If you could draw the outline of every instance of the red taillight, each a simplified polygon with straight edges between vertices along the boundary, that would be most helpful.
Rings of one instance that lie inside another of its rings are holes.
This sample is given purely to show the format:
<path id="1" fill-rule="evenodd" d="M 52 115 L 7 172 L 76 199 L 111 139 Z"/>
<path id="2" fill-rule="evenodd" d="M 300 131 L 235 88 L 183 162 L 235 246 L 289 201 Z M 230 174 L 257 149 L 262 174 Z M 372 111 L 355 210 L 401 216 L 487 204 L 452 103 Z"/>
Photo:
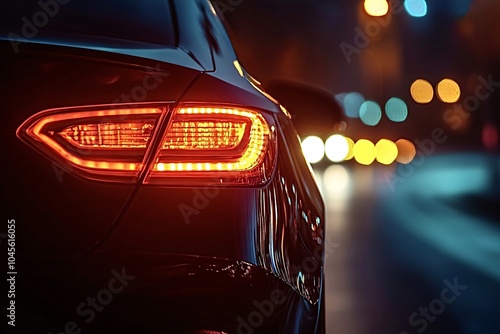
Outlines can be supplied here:
<path id="1" fill-rule="evenodd" d="M 138 176 L 143 167 L 148 144 L 152 138 L 152 133 L 161 115 L 166 112 L 166 108 L 155 108 L 107 109 L 103 108 L 90 110 L 73 109 L 44 111 L 27 120 L 18 130 L 18 135 L 52 158 L 64 168 L 66 163 L 69 170 L 88 178 L 104 180 L 112 180 L 123 178 L 131 180 Z"/>
<path id="2" fill-rule="evenodd" d="M 154 184 L 185 185 L 195 185 L 210 182 L 229 184 L 259 185 L 265 183 L 271 175 L 274 166 L 276 143 L 272 118 L 267 119 L 259 112 L 240 108 L 190 107 L 181 107 L 174 111 L 164 133 L 156 133 L 157 129 L 164 128 L 161 124 L 163 119 L 168 120 L 169 108 L 134 108 L 87 110 L 51 110 L 37 114 L 24 123 L 18 130 L 18 136 L 56 160 L 69 164 L 74 172 L 81 176 L 100 180 L 115 181 L 125 178 L 133 180 L 148 168 L 144 182 Z M 154 151 L 151 146 L 154 141 L 158 144 Z"/>
<path id="3" fill-rule="evenodd" d="M 270 176 L 274 164 L 275 148 L 274 128 L 270 127 L 268 121 L 259 113 L 255 111 L 237 108 L 219 108 L 185 107 L 177 110 L 175 114 L 159 149 L 152 168 L 146 180 L 147 183 L 192 183 L 194 179 L 196 183 L 205 182 L 220 182 L 228 184 L 259 184 L 265 182 Z"/>

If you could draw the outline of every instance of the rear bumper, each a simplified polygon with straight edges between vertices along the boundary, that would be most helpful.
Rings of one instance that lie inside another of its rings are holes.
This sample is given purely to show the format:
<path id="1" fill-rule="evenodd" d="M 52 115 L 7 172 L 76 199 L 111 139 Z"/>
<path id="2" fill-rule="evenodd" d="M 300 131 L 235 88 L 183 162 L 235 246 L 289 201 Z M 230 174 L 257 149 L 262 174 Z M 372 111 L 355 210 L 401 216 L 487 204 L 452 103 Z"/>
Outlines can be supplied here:
<path id="1" fill-rule="evenodd" d="M 210 330 L 231 333 L 286 333 L 289 320 L 315 323 L 317 308 L 306 302 L 288 285 L 258 266 L 224 259 L 163 254 L 95 252 L 93 255 L 71 261 L 50 262 L 42 261 L 23 263 L 30 272 L 20 268 L 18 304 L 22 311 L 17 320 L 18 326 L 25 330 L 59 333 L 70 323 L 84 332 L 102 333 L 182 333 L 194 330 Z M 298 311 L 302 319 L 295 319 Z"/>

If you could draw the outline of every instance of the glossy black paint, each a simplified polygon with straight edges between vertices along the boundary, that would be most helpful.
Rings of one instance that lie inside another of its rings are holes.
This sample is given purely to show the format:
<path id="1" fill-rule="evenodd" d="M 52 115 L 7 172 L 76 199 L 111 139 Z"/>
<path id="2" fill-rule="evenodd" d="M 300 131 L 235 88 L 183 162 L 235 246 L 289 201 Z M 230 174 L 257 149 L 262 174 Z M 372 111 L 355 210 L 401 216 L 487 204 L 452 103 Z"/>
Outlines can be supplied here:
<path id="1" fill-rule="evenodd" d="M 152 53 L 137 46 L 124 49 L 35 39 L 22 45 L 21 53 L 14 53 L 7 39 L 1 42 L 3 110 L 0 115 L 1 133 L 1 155 L 8 163 L 2 166 L 2 190 L 10 215 L 16 219 L 20 273 L 20 303 L 22 307 L 18 324 L 28 330 L 61 332 L 67 322 L 74 320 L 84 330 L 95 333 L 157 333 L 207 329 L 241 333 L 239 318 L 246 319 L 257 310 L 254 302 L 269 300 L 274 289 L 287 296 L 254 330 L 258 333 L 324 333 L 323 298 L 324 205 L 310 169 L 302 155 L 298 138 L 291 121 L 245 72 L 239 73 L 234 64 L 237 59 L 221 23 L 205 0 L 176 0 L 171 2 L 176 15 L 178 47 Z M 162 103 L 173 106 L 183 103 L 223 104 L 253 108 L 274 119 L 278 138 L 277 163 L 272 179 L 263 187 L 226 187 L 209 184 L 205 187 L 168 187 L 142 184 L 141 178 L 132 184 L 115 184 L 86 180 L 65 169 L 64 161 L 51 161 L 16 138 L 15 131 L 26 119 L 45 109 L 95 105 L 135 105 L 139 103 Z M 113 272 L 122 268 L 135 277 L 111 305 L 89 322 L 77 310 L 79 304 L 108 285 Z M 144 77 L 153 75 L 162 80 L 140 101 L 132 97 L 133 89 L 144 85 Z M 180 209 L 183 204 L 195 209 L 188 215 Z"/>

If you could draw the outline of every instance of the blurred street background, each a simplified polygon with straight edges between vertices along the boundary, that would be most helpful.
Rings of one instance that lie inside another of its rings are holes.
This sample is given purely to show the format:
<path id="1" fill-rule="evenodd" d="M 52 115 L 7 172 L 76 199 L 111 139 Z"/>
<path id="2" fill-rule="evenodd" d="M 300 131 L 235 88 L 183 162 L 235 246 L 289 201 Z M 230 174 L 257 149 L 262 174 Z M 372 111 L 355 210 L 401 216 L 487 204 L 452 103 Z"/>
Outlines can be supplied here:
<path id="1" fill-rule="evenodd" d="M 327 239 L 339 246 L 326 258 L 327 333 L 356 334 L 381 333 L 500 334 L 500 183 L 499 126 L 500 2 L 493 0 L 405 0 L 398 1 L 359 0 L 220 0 L 220 6 L 231 29 L 241 64 L 264 86 L 273 80 L 298 81 L 329 91 L 339 104 L 343 119 L 327 133 L 316 133 L 313 125 L 307 127 L 307 115 L 293 115 L 304 130 L 300 134 L 304 152 L 313 166 L 327 205 Z"/>

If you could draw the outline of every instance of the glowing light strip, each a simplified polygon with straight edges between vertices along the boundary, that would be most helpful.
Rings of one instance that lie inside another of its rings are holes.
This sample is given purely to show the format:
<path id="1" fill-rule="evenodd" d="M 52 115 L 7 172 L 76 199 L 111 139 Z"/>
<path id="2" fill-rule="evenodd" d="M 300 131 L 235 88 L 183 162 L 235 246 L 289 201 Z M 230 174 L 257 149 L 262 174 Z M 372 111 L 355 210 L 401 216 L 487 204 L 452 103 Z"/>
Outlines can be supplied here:
<path id="1" fill-rule="evenodd" d="M 80 119 L 90 117 L 106 117 L 124 115 L 153 115 L 162 113 L 162 109 L 152 108 L 145 108 L 141 109 L 130 109 L 104 110 L 83 112 L 63 113 L 42 118 L 33 124 L 26 132 L 35 139 L 41 141 L 66 160 L 79 167 L 98 170 L 140 171 L 142 167 L 142 163 L 118 162 L 97 161 L 79 158 L 70 153 L 66 150 L 57 142 L 50 137 L 42 133 L 43 128 L 48 124 L 60 121 L 65 121 L 75 119 Z"/>
<path id="2" fill-rule="evenodd" d="M 197 171 L 197 172 L 208 171 L 248 171 L 253 169 L 260 163 L 266 152 L 269 141 L 270 130 L 268 125 L 264 118 L 256 112 L 230 108 L 183 108 L 177 111 L 177 115 L 219 115 L 224 116 L 228 115 L 248 118 L 251 122 L 249 137 L 249 142 L 242 155 L 233 162 L 216 162 L 212 161 L 192 162 L 181 162 L 157 163 L 153 166 L 154 171 L 163 172 Z"/>

